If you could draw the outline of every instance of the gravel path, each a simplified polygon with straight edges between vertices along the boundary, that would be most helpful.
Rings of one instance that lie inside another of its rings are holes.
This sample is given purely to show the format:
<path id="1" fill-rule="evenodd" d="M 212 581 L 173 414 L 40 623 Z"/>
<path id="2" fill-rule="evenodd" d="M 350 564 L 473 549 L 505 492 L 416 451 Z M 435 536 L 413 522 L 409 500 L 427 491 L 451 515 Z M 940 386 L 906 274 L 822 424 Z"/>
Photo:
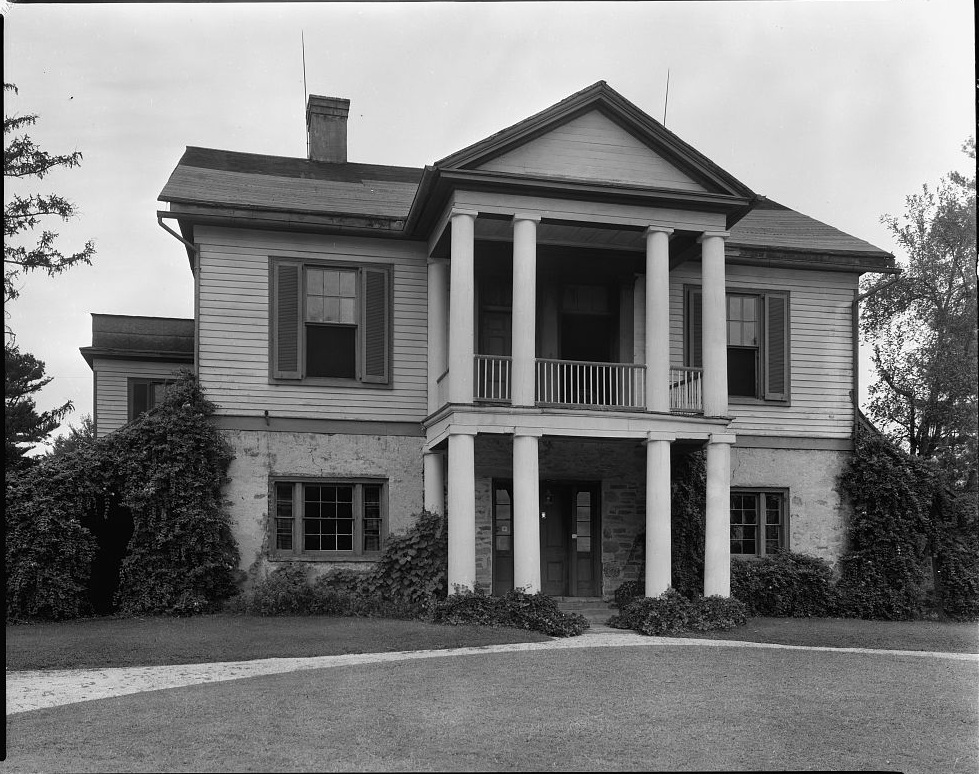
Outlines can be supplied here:
<path id="1" fill-rule="evenodd" d="M 603 627 L 595 627 L 581 636 L 534 643 L 523 643 L 449 649 L 341 655 L 303 658 L 276 658 L 246 661 L 183 665 L 79 670 L 50 670 L 11 672 L 6 673 L 6 711 L 8 715 L 50 707 L 135 693 L 289 672 L 373 663 L 481 654 L 597 647 L 686 646 L 784 649 L 925 657 L 979 662 L 978 654 L 780 645 L 737 641 L 650 637 Z"/>

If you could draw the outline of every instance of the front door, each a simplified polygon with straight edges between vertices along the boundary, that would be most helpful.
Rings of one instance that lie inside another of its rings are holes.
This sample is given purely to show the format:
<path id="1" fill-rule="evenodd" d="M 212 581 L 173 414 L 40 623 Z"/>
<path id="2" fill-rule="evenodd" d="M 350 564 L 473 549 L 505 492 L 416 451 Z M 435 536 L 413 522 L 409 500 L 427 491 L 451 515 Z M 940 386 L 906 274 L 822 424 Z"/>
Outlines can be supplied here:
<path id="1" fill-rule="evenodd" d="M 541 567 L 543 592 L 550 596 L 601 596 L 599 511 L 598 502 L 599 485 L 595 483 L 565 482 L 542 482 L 541 511 Z"/>

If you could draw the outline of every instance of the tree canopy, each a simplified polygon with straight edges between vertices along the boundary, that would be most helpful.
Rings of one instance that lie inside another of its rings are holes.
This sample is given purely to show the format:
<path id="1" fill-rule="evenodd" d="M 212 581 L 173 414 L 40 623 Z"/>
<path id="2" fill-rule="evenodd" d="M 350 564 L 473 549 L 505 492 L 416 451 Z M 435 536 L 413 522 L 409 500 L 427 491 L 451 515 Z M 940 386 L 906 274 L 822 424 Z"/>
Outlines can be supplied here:
<path id="1" fill-rule="evenodd" d="M 94 243 L 89 239 L 80 251 L 65 256 L 56 246 L 57 233 L 44 227 L 34 245 L 19 244 L 25 235 L 49 220 L 52 215 L 66 221 L 76 214 L 75 205 L 57 194 L 30 194 L 23 196 L 13 192 L 8 199 L 5 195 L 4 214 L 4 299 L 7 303 L 19 295 L 17 280 L 23 273 L 40 269 L 51 275 L 56 275 L 77 264 L 90 264 L 95 251 Z M 62 155 L 52 155 L 40 149 L 27 133 L 19 133 L 26 127 L 34 125 L 39 118 L 35 113 L 22 116 L 4 116 L 4 140 L 3 169 L 6 189 L 11 180 L 29 178 L 43 179 L 49 172 L 59 167 L 71 168 L 79 166 L 83 157 L 80 151 Z M 15 84 L 4 83 L 4 91 L 18 93 Z"/>
<path id="2" fill-rule="evenodd" d="M 865 338 L 873 343 L 872 356 L 878 379 L 869 388 L 868 414 L 890 437 L 915 456 L 934 459 L 951 472 L 957 483 L 975 485 L 977 452 L 977 268 L 976 179 L 952 171 L 933 190 L 924 184 L 920 193 L 908 196 L 903 216 L 885 215 L 882 219 L 906 254 L 896 281 L 868 281 L 863 288 L 871 292 L 862 306 L 861 325 Z M 974 137 L 964 144 L 963 151 L 975 160 Z"/>

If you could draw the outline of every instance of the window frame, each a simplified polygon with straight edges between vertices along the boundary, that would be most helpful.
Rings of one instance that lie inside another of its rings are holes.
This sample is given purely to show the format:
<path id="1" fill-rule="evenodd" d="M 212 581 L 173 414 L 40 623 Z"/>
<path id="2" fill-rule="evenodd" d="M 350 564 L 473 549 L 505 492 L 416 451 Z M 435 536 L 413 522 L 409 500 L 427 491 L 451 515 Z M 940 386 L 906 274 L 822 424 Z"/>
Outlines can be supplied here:
<path id="1" fill-rule="evenodd" d="M 363 262 L 340 259 L 321 259 L 275 255 L 269 259 L 268 310 L 269 331 L 268 348 L 269 384 L 300 384 L 322 386 L 393 389 L 394 272 L 392 264 Z M 352 271 L 356 273 L 355 324 L 307 322 L 307 277 L 309 268 L 342 271 Z M 307 325 L 354 329 L 355 345 L 354 377 L 307 376 Z M 279 324 L 277 268 L 284 265 L 298 266 L 300 273 L 298 311 L 298 377 L 277 375 L 277 362 Z M 385 339 L 385 378 L 381 380 L 366 375 L 365 358 L 365 329 L 367 324 L 366 275 L 367 271 L 382 272 L 385 276 L 386 305 L 384 311 L 383 332 Z"/>
<path id="2" fill-rule="evenodd" d="M 727 340 L 727 321 L 728 299 L 733 296 L 758 298 L 757 320 L 758 336 L 756 375 L 757 390 L 754 397 L 732 394 L 728 392 L 728 402 L 737 405 L 791 405 L 791 366 L 792 356 L 791 333 L 791 292 L 787 290 L 769 290 L 752 287 L 727 287 L 725 294 L 725 335 Z M 783 368 L 784 392 L 768 396 L 770 342 L 769 337 L 768 313 L 771 297 L 784 300 L 784 347 Z M 694 348 L 695 328 L 693 296 L 700 293 L 702 300 L 702 285 L 686 283 L 683 287 L 683 362 L 686 367 L 703 367 L 694 365 Z M 726 350 L 747 348 L 726 343 Z"/>
<path id="3" fill-rule="evenodd" d="M 268 499 L 268 526 L 267 533 L 268 547 L 267 556 L 272 561 L 377 561 L 383 554 L 389 533 L 388 493 L 389 484 L 387 479 L 374 477 L 333 477 L 273 476 L 269 478 Z M 306 550 L 303 545 L 304 498 L 302 493 L 304 485 L 325 486 L 350 486 L 354 487 L 353 500 L 353 548 L 349 550 Z M 380 486 L 380 548 L 375 551 L 365 551 L 363 547 L 365 512 L 363 490 L 364 486 Z M 277 547 L 276 489 L 278 485 L 292 485 L 293 524 L 291 549 L 281 549 Z"/>
<path id="4" fill-rule="evenodd" d="M 737 559 L 756 560 L 771 555 L 767 550 L 767 540 L 766 536 L 767 522 L 767 510 L 765 498 L 769 495 L 778 495 L 781 499 L 782 504 L 780 537 L 779 542 L 779 551 L 790 551 L 789 489 L 777 487 L 731 487 L 730 492 L 731 499 L 736 496 L 753 495 L 757 497 L 759 518 L 755 540 L 755 552 L 751 554 L 730 552 L 730 556 Z M 731 528 L 736 525 L 731 524 L 732 502 L 729 506 L 729 533 Z M 729 542 L 733 538 L 729 535 Z"/>
<path id="5" fill-rule="evenodd" d="M 155 403 L 149 406 L 150 400 L 147 401 L 148 406 L 145 412 L 139 414 L 135 414 L 134 387 L 144 385 L 148 386 L 159 385 L 163 387 L 165 392 L 167 388 L 173 384 L 175 380 L 161 377 L 148 377 L 127 377 L 127 422 L 133 421 L 144 413 L 148 414 L 155 410 L 160 403 Z"/>

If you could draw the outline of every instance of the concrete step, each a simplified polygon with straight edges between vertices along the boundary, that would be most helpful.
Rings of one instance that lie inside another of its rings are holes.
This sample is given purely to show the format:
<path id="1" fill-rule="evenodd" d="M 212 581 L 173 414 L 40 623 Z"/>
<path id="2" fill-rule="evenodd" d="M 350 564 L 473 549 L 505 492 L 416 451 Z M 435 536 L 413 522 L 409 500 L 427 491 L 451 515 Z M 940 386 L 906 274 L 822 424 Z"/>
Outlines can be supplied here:
<path id="1" fill-rule="evenodd" d="M 572 612 L 583 616 L 589 623 L 592 628 L 599 626 L 604 627 L 610 617 L 618 612 L 606 602 L 598 598 L 556 598 L 559 609 L 565 612 Z"/>

